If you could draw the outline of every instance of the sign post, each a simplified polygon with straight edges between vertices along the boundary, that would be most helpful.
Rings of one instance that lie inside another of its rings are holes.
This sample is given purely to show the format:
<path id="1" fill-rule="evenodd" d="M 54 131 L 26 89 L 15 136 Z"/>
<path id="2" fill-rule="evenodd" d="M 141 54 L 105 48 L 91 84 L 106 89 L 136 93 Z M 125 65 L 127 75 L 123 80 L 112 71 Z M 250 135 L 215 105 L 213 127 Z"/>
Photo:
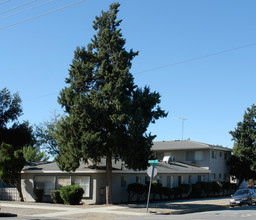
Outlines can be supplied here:
<path id="1" fill-rule="evenodd" d="M 150 177 L 149 189 L 148 193 L 147 204 L 147 212 L 148 214 L 148 209 L 150 197 L 151 187 L 153 177 L 156 176 L 157 172 L 157 168 L 156 170 L 155 166 L 158 162 L 158 160 L 148 160 L 148 162 L 151 166 L 148 168 L 147 173 Z"/>

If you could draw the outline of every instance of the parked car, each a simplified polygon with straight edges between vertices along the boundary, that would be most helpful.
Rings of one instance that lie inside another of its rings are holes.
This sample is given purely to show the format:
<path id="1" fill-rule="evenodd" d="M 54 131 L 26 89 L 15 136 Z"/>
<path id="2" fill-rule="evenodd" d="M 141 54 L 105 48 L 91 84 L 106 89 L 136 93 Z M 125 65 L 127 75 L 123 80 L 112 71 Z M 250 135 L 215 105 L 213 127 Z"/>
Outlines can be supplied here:
<path id="1" fill-rule="evenodd" d="M 244 189 L 238 190 L 233 194 L 235 195 L 231 196 L 230 202 L 230 206 L 241 205 L 247 205 L 245 204 L 252 205 L 254 203 L 256 203 L 256 190 L 254 189 L 250 189 L 250 188 L 248 189 Z"/>

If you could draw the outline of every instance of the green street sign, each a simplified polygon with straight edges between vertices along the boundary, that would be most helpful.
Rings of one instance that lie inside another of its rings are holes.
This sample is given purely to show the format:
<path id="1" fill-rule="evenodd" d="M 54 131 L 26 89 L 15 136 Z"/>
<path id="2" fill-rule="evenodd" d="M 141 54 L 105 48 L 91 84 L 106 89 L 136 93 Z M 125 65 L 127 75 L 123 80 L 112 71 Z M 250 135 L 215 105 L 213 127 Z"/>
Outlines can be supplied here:
<path id="1" fill-rule="evenodd" d="M 154 164 L 158 163 L 158 160 L 148 160 L 149 165 L 150 164 Z"/>

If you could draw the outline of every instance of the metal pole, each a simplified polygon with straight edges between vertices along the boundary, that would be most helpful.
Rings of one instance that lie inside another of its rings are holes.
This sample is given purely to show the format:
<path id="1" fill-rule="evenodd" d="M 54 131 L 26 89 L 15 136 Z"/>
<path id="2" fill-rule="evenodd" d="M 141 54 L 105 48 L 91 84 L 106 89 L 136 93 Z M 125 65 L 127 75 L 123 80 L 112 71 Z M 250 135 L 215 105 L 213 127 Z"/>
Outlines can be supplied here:
<path id="1" fill-rule="evenodd" d="M 152 181 L 154 170 L 154 164 L 152 170 L 152 171 L 150 179 L 149 188 L 147 202 L 147 212 L 148 214 L 148 210 L 150 195 Z"/>
<path id="2" fill-rule="evenodd" d="M 183 139 L 183 135 L 184 123 L 184 119 L 182 119 L 182 141 Z"/>

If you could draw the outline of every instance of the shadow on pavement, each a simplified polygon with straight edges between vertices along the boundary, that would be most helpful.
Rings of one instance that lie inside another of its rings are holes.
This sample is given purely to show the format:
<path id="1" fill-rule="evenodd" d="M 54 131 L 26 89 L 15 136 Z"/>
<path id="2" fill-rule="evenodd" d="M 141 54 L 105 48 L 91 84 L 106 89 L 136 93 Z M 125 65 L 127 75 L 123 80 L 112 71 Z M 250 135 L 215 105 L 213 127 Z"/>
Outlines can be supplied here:
<path id="1" fill-rule="evenodd" d="M 17 217 L 17 214 L 5 213 L 0 213 L 0 217 Z"/>

